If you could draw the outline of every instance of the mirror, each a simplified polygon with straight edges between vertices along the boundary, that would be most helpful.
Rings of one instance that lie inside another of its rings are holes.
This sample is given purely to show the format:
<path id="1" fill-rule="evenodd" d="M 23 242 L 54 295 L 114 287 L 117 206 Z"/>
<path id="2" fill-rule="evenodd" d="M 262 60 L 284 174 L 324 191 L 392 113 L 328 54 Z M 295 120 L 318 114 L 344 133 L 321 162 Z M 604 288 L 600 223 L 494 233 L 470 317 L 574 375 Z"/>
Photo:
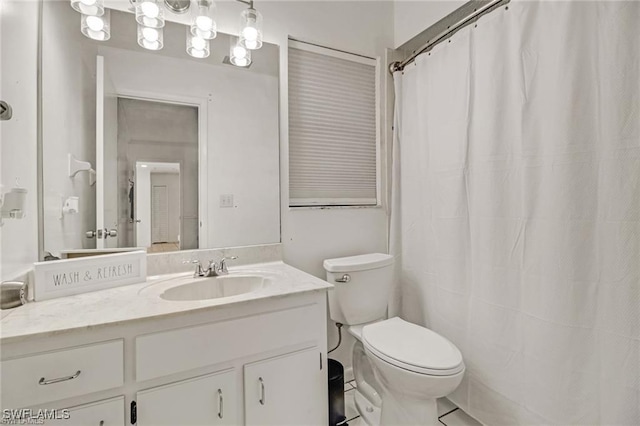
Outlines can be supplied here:
<path id="1" fill-rule="evenodd" d="M 164 29 L 164 49 L 157 51 L 142 49 L 137 42 L 137 26 L 133 13 L 111 10 L 111 39 L 105 42 L 92 41 L 80 32 L 80 15 L 65 1 L 44 1 L 42 22 L 42 70 L 43 198 L 44 250 L 55 257 L 69 257 L 79 251 L 95 250 L 113 251 L 138 246 L 152 252 L 276 243 L 280 240 L 278 100 L 279 46 L 267 43 L 253 53 L 251 67 L 241 69 L 227 63 L 231 36 L 219 33 L 211 42 L 209 58 L 197 59 L 186 54 L 186 26 L 167 20 Z"/>

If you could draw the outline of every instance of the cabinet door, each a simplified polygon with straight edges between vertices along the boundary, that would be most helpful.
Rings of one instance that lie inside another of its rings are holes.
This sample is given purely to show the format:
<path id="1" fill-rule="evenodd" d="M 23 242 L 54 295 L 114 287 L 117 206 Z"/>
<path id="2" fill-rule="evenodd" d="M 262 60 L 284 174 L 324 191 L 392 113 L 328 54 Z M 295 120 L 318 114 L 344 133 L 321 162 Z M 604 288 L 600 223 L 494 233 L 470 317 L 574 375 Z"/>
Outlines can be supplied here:
<path id="1" fill-rule="evenodd" d="M 327 425 L 328 419 L 326 375 L 320 368 L 320 351 L 314 348 L 246 365 L 244 372 L 245 420 L 247 425 Z"/>
<path id="2" fill-rule="evenodd" d="M 137 393 L 137 426 L 158 426 L 165 425 L 169 426 L 210 425 L 237 425 L 236 375 L 233 369 L 226 372 L 203 376 L 141 391 Z"/>
<path id="3" fill-rule="evenodd" d="M 74 407 L 68 409 L 68 418 L 64 419 L 63 418 L 47 420 L 40 424 L 48 426 L 125 426 L 125 413 L 124 396 L 111 399 Z M 57 414 L 62 417 L 63 412 L 59 410 Z"/>

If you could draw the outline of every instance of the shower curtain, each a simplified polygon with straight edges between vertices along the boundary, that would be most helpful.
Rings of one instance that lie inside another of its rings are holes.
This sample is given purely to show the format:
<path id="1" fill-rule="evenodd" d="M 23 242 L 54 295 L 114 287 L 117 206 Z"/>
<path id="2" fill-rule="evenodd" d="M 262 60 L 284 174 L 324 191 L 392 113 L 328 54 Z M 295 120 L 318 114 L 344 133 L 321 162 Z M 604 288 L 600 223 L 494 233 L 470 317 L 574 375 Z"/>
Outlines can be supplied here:
<path id="1" fill-rule="evenodd" d="M 487 425 L 545 424 L 572 425 L 640 425 L 640 2 L 512 2 L 461 31 L 394 75 L 396 96 L 393 185 L 390 250 L 395 255 L 401 295 L 401 316 L 448 337 L 462 352 L 467 368 L 462 384 L 450 398 L 471 415 Z"/>

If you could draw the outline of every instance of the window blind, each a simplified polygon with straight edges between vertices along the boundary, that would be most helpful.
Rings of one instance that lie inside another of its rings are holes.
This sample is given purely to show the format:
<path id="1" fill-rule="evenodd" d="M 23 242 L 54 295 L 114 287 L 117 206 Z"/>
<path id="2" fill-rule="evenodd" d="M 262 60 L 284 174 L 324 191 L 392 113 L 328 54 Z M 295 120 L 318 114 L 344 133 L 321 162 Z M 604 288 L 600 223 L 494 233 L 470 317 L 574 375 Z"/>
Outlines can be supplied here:
<path id="1" fill-rule="evenodd" d="M 347 54 L 335 55 L 319 53 L 317 48 L 311 51 L 290 46 L 288 55 L 289 63 L 289 170 L 290 206 L 335 205 L 375 205 L 377 201 L 377 143 L 376 120 L 376 60 L 354 56 L 352 61 Z"/>

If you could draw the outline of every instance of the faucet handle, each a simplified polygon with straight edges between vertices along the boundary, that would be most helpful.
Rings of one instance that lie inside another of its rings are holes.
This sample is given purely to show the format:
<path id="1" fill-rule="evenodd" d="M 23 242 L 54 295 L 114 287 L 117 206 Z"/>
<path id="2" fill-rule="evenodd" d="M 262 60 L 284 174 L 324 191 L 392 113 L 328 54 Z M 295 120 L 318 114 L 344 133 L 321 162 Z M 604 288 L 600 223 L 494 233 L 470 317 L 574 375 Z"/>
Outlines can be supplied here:
<path id="1" fill-rule="evenodd" d="M 239 258 L 236 256 L 232 256 L 228 257 L 224 256 L 220 261 L 219 271 L 220 271 L 223 273 L 228 273 L 228 271 L 226 263 L 227 260 L 235 260 Z"/>
<path id="2" fill-rule="evenodd" d="M 195 264 L 196 266 L 196 270 L 194 273 L 194 277 L 203 276 L 204 274 L 201 263 L 199 260 L 186 260 L 181 262 L 184 264 Z"/>

